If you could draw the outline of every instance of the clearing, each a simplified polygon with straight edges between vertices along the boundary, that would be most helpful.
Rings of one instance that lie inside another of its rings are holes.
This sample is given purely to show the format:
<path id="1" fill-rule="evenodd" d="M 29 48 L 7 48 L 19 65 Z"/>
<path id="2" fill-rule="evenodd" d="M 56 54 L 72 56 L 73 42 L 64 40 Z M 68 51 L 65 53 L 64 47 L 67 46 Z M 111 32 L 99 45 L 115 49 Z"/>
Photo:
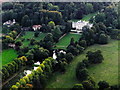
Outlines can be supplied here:
<path id="1" fill-rule="evenodd" d="M 2 65 L 3 67 L 6 63 L 7 64 L 16 58 L 17 58 L 18 54 L 16 53 L 18 52 L 13 49 L 6 49 L 8 50 L 3 50 L 1 54 L 0 52 L 0 57 L 3 57 L 1 58 L 0 59 L 1 62 L 2 60 Z"/>
<path id="2" fill-rule="evenodd" d="M 34 37 L 34 33 L 36 32 L 33 31 L 27 31 L 24 33 L 26 34 L 21 37 L 25 39 L 22 43 L 23 43 L 23 46 L 28 46 L 30 44 L 30 40 L 26 40 L 28 39 L 32 39 L 32 38 L 38 41 L 42 40 L 46 35 L 48 33 L 42 33 L 40 32 L 38 37 Z M 22 38 L 20 37 L 16 40 L 20 40 Z"/>
<path id="3" fill-rule="evenodd" d="M 75 41 L 78 41 L 80 39 L 81 35 L 82 34 L 70 33 L 66 35 L 62 38 L 61 39 L 57 44 L 56 42 L 56 47 L 54 48 L 59 49 L 66 49 L 66 47 L 70 44 L 71 38 L 74 38 Z"/>

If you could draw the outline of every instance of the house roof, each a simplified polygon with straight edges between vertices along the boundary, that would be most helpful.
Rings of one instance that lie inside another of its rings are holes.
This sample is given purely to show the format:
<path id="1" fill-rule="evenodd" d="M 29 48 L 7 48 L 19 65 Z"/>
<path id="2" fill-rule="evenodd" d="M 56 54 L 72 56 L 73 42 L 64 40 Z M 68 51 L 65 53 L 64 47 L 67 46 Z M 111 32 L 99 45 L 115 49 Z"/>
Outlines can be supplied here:
<path id="1" fill-rule="evenodd" d="M 41 25 L 35 25 L 31 26 L 34 28 L 43 27 Z"/>

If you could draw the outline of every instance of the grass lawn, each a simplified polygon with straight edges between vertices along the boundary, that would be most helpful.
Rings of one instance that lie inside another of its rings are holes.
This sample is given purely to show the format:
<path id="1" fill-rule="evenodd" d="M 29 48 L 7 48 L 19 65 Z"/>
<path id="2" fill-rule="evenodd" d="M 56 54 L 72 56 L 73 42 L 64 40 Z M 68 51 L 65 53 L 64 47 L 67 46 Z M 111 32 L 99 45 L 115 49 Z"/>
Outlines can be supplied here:
<path id="1" fill-rule="evenodd" d="M 96 82 L 97 84 L 100 80 L 104 80 L 110 83 L 110 85 L 118 84 L 118 56 L 118 41 L 111 40 L 109 43 L 110 44 L 104 45 L 94 45 L 86 49 L 84 53 L 76 57 L 75 58 L 67 67 L 67 69 L 65 73 L 64 74 L 57 72 L 52 75 L 54 76 L 51 76 L 51 78 L 48 83 L 46 87 L 47 88 L 72 88 L 74 84 L 79 83 L 80 83 L 76 78 L 75 71 L 77 64 L 85 58 L 87 50 L 88 51 L 90 51 L 101 50 L 105 60 L 104 59 L 103 63 L 91 66 L 88 70 L 90 75 L 94 77 L 94 79 Z"/>
<path id="2" fill-rule="evenodd" d="M 18 56 L 16 51 L 13 49 L 6 49 L 8 50 L 3 50 L 1 54 L 0 52 L 0 57 L 3 57 L 1 58 L 0 59 L 1 62 L 2 60 L 2 66 L 4 66 L 4 65 L 9 63 L 10 62 Z"/>
<path id="3" fill-rule="evenodd" d="M 30 41 L 26 39 L 29 39 L 33 38 L 38 41 L 43 39 L 46 35 L 46 33 L 40 33 L 38 37 L 34 37 L 34 33 L 36 32 L 31 31 L 27 31 L 26 31 L 24 36 L 23 34 L 23 38 L 25 38 L 25 41 L 23 41 L 24 46 L 28 46 L 30 42 Z M 20 40 L 20 38 L 17 39 Z"/>
<path id="4" fill-rule="evenodd" d="M 88 21 L 94 16 L 98 13 L 96 12 L 97 13 L 92 13 L 87 15 L 83 15 L 85 16 L 80 20 L 84 21 Z M 69 20 L 75 22 L 80 21 L 77 19 L 72 19 L 74 20 Z"/>
<path id="5" fill-rule="evenodd" d="M 118 41 L 110 41 L 112 42 L 108 45 L 99 46 L 97 45 L 94 47 L 89 48 L 94 51 L 94 50 L 98 49 L 96 50 L 100 49 L 101 50 L 104 57 L 104 59 L 103 63 L 91 66 L 88 70 L 91 76 L 94 77 L 94 78 L 97 83 L 102 80 L 104 80 L 108 82 L 109 82 L 110 85 L 113 85 L 118 84 Z"/>
<path id="6" fill-rule="evenodd" d="M 57 43 L 55 48 L 58 49 L 65 49 L 69 44 L 72 37 L 73 37 L 75 41 L 78 41 L 81 35 L 80 34 L 70 33 L 66 35 Z"/>

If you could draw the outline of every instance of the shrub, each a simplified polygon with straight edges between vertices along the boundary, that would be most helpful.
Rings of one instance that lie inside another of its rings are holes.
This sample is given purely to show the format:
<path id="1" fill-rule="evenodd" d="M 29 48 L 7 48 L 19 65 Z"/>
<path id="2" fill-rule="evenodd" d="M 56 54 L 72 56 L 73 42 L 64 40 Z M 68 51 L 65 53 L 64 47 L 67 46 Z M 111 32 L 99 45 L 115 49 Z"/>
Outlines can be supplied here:
<path id="1" fill-rule="evenodd" d="M 82 62 L 85 64 L 85 68 L 86 67 L 90 66 L 90 64 L 88 60 L 86 59 L 85 58 Z"/>
<path id="2" fill-rule="evenodd" d="M 31 89 L 32 90 L 33 86 L 32 84 L 26 84 L 26 86 L 24 87 Z"/>
<path id="3" fill-rule="evenodd" d="M 69 64 L 73 59 L 74 57 L 72 53 L 67 53 L 66 55 L 66 59 Z"/>
<path id="4" fill-rule="evenodd" d="M 78 80 L 82 81 L 87 80 L 89 75 L 87 69 L 80 69 L 76 72 L 76 76 Z"/>
<path id="5" fill-rule="evenodd" d="M 73 90 L 83 90 L 83 85 L 81 84 L 75 84 L 72 89 Z"/>
<path id="6" fill-rule="evenodd" d="M 104 58 L 103 59 L 103 55 L 102 55 L 100 50 L 98 50 L 94 52 L 88 51 L 86 57 L 88 57 L 88 61 L 91 63 L 96 64 L 97 63 L 101 63 L 102 62 Z"/>
<path id="7" fill-rule="evenodd" d="M 90 90 L 88 89 L 93 89 L 94 87 L 94 85 L 88 80 L 84 81 L 83 80 L 82 84 L 85 89 L 85 90 L 87 89 Z"/>
<path id="8" fill-rule="evenodd" d="M 102 44 L 107 44 L 108 42 L 108 36 L 104 34 L 101 34 L 99 37 L 99 43 Z"/>
<path id="9" fill-rule="evenodd" d="M 14 85 L 9 89 L 12 90 L 18 90 L 18 87 L 15 85 Z"/>
<path id="10" fill-rule="evenodd" d="M 87 44 L 85 40 L 81 40 L 80 42 L 79 40 L 79 45 L 85 48 L 87 47 Z"/>
<path id="11" fill-rule="evenodd" d="M 26 85 L 26 80 L 23 78 L 19 80 L 19 83 L 22 85 Z"/>
<path id="12" fill-rule="evenodd" d="M 105 81 L 101 81 L 98 83 L 99 89 L 102 89 L 109 88 L 109 83 L 108 83 Z"/>
<path id="13" fill-rule="evenodd" d="M 34 35 L 36 37 L 40 36 L 39 35 L 39 32 L 35 32 Z"/>
<path id="14" fill-rule="evenodd" d="M 65 72 L 67 64 L 64 60 L 63 62 L 60 62 L 60 66 L 61 72 Z"/>

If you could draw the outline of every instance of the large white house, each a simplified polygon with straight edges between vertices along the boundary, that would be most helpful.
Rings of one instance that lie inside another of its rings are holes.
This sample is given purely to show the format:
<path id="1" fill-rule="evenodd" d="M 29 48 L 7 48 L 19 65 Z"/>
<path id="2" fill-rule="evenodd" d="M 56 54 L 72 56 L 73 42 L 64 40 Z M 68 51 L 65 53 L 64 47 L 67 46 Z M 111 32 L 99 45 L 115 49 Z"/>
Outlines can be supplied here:
<path id="1" fill-rule="evenodd" d="M 70 31 L 80 33 L 82 32 L 82 28 L 85 26 L 89 26 L 89 28 L 90 28 L 94 25 L 88 22 L 90 21 L 81 21 L 81 20 L 77 22 L 72 22 L 72 28 L 74 28 L 74 31 L 73 29 Z"/>

